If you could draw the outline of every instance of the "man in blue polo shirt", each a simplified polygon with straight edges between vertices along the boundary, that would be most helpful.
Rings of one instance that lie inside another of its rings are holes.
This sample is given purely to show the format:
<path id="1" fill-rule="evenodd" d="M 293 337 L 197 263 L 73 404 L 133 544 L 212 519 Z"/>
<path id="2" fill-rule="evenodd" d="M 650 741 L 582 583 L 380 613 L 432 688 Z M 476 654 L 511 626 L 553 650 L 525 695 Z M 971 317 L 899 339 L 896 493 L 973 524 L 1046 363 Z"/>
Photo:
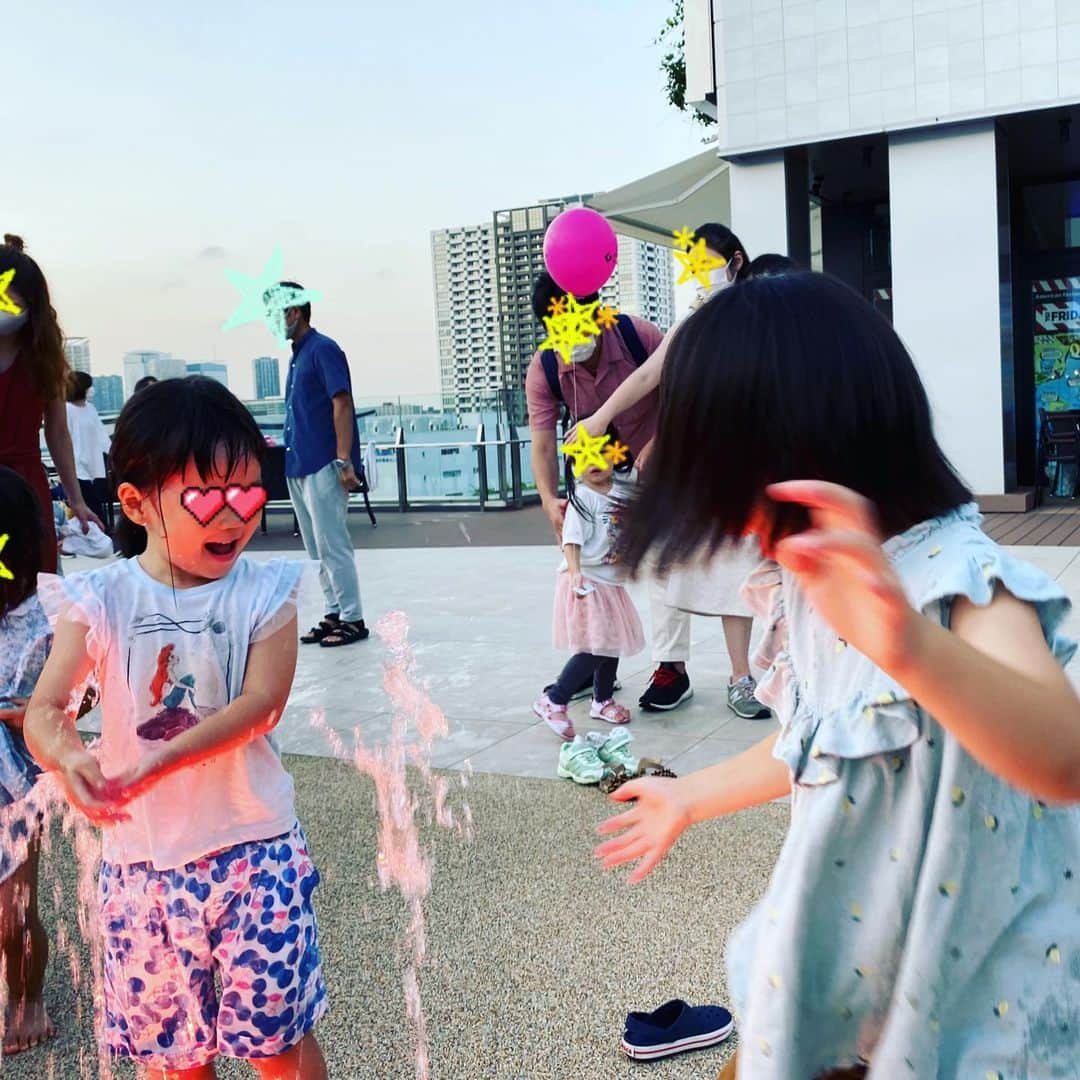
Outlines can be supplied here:
<path id="1" fill-rule="evenodd" d="M 286 336 L 292 341 L 292 354 L 286 382 L 284 434 L 287 484 L 307 554 L 320 562 L 319 577 L 326 601 L 326 614 L 320 624 L 301 637 L 301 642 L 334 647 L 366 639 L 369 633 L 363 619 L 353 545 L 347 523 L 349 491 L 358 487 L 358 475 L 362 470 L 358 430 L 351 391 L 351 379 L 345 355 L 337 343 L 310 326 L 311 303 L 285 309 Z M 283 286 L 299 289 L 295 282 L 282 282 Z"/>

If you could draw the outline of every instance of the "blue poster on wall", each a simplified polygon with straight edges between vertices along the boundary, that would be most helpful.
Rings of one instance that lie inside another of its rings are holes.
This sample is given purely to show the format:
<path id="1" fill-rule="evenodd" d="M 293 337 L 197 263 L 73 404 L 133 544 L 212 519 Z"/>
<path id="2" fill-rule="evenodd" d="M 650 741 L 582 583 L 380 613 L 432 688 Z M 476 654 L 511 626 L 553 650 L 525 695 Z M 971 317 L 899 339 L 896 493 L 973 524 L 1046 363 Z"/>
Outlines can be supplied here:
<path id="1" fill-rule="evenodd" d="M 1032 281 L 1032 293 L 1034 332 L 1033 340 L 1036 419 L 1036 435 L 1040 435 L 1040 411 L 1050 414 L 1080 409 L 1080 277 Z M 1062 470 L 1062 475 L 1051 475 L 1051 467 L 1047 470 L 1054 494 L 1072 495 L 1077 471 L 1073 466 Z"/>

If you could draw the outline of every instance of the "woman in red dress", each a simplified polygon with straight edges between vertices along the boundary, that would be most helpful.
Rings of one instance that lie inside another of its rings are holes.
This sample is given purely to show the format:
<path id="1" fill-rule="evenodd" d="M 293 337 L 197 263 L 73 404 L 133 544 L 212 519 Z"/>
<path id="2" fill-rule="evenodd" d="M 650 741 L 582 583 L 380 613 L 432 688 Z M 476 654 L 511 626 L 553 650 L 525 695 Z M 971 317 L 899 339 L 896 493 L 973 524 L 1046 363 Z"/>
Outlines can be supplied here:
<path id="1" fill-rule="evenodd" d="M 0 248 L 0 282 L 13 270 L 14 274 L 0 291 L 0 464 L 14 469 L 30 483 L 38 498 L 46 536 L 42 572 L 57 572 L 57 542 L 49 487 L 40 452 L 39 432 L 44 422 L 45 440 L 73 512 L 87 532 L 89 522 L 103 523 L 86 507 L 78 483 L 65 409 L 68 370 L 61 333 L 43 273 L 34 260 L 24 253 L 22 239 L 6 233 Z M 21 309 L 17 315 L 11 311 L 11 306 Z"/>

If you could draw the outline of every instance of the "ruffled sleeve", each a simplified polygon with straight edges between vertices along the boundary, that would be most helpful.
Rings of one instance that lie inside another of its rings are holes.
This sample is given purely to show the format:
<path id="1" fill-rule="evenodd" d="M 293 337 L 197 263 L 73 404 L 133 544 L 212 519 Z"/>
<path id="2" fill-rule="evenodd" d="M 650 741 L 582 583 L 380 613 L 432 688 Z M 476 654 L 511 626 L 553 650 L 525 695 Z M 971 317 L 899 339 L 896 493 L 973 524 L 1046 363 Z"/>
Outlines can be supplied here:
<path id="1" fill-rule="evenodd" d="M 256 601 L 253 607 L 251 641 L 256 642 L 269 638 L 296 615 L 298 590 L 307 563 L 302 560 L 276 559 L 266 563 L 251 565 L 257 578 L 254 587 Z"/>
<path id="2" fill-rule="evenodd" d="M 776 713 L 782 724 L 794 715 L 798 707 L 798 686 L 793 674 L 788 646 L 788 632 L 784 601 L 782 568 L 775 561 L 767 560 L 759 564 L 746 580 L 741 590 L 742 599 L 764 625 L 764 631 L 757 648 L 750 659 L 751 670 L 757 683 L 755 696 Z"/>
<path id="3" fill-rule="evenodd" d="M 996 586 L 1000 584 L 1018 599 L 1030 603 L 1035 609 L 1047 644 L 1058 663 L 1065 667 L 1074 656 L 1078 644 L 1061 633 L 1061 628 L 1071 609 L 1071 600 L 1059 584 L 1041 570 L 1016 558 L 981 534 L 973 538 L 952 558 L 944 559 L 925 576 L 916 599 L 918 608 L 928 614 L 937 606 L 941 621 L 946 626 L 950 625 L 952 605 L 956 597 L 963 596 L 978 607 L 986 606 L 992 601 Z"/>
<path id="4" fill-rule="evenodd" d="M 922 738 L 928 719 L 903 686 L 838 636 L 808 608 L 804 595 L 776 569 L 761 567 L 748 584 L 744 596 L 768 621 L 762 645 L 753 661 L 762 673 L 757 697 L 776 711 L 782 728 L 774 753 L 790 767 L 794 780 L 803 785 L 822 785 L 838 779 L 844 761 L 882 756 L 902 768 L 901 753 Z M 1050 577 L 1000 548 L 973 523 L 960 519 L 925 535 L 896 555 L 894 566 L 914 607 L 948 627 L 953 601 L 960 595 L 983 607 L 991 602 L 997 583 L 1035 607 L 1049 648 L 1062 666 L 1072 658 L 1078 646 L 1059 631 L 1071 605 L 1068 596 Z M 789 642 L 788 620 L 801 629 L 797 638 Z"/>
<path id="5" fill-rule="evenodd" d="M 756 697 L 775 712 L 781 729 L 773 755 L 788 765 L 794 781 L 804 785 L 821 785 L 838 779 L 841 758 L 862 758 L 912 745 L 921 733 L 917 708 L 900 686 L 830 632 L 806 608 L 802 595 L 785 580 L 780 564 L 766 560 L 750 575 L 741 592 L 745 602 L 764 623 L 764 632 L 750 664 L 757 681 Z M 816 687 L 812 699 L 795 664 L 789 630 L 789 615 L 797 609 L 799 623 L 814 628 L 805 635 L 799 654 L 807 672 L 820 670 L 822 651 L 831 677 Z M 859 688 L 853 695 L 843 688 Z"/>
<path id="6" fill-rule="evenodd" d="M 88 655 L 96 666 L 104 657 L 108 643 L 107 616 L 103 594 L 98 583 L 99 571 L 65 577 L 48 574 L 39 574 L 37 594 L 50 624 L 54 630 L 60 621 L 68 621 L 87 627 L 86 646 Z"/>

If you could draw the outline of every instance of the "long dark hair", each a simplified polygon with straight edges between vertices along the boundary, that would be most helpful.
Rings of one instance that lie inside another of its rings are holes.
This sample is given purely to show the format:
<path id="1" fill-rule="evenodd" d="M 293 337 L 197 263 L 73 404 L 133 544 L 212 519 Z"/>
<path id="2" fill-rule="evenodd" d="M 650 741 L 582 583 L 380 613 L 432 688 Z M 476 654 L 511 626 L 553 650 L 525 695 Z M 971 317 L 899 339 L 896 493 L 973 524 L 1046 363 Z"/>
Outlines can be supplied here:
<path id="1" fill-rule="evenodd" d="M 0 561 L 12 575 L 10 579 L 0 575 L 0 622 L 12 610 L 36 592 L 38 572 L 42 567 L 45 542 L 45 532 L 41 506 L 32 488 L 18 473 L 7 467 L 0 467 L 0 536 L 6 534 L 8 538 L 0 552 Z"/>
<path id="2" fill-rule="evenodd" d="M 694 241 L 704 240 L 708 248 L 725 258 L 730 264 L 738 253 L 742 255 L 742 262 L 735 276 L 734 281 L 742 281 L 749 276 L 751 259 L 738 237 L 727 226 L 717 223 L 705 223 L 697 227 L 694 236 Z"/>
<path id="3" fill-rule="evenodd" d="M 63 336 L 52 304 L 45 276 L 34 259 L 25 253 L 23 240 L 14 234 L 5 234 L 0 249 L 0 274 L 15 270 L 10 287 L 23 300 L 30 317 L 16 335 L 19 349 L 27 366 L 32 384 L 39 397 L 46 402 L 65 399 L 69 368 L 63 347 Z"/>
<path id="4" fill-rule="evenodd" d="M 228 473 L 247 458 L 263 464 L 266 442 L 250 412 L 224 385 L 203 376 L 189 376 L 182 379 L 166 379 L 152 384 L 128 399 L 117 420 L 110 453 L 110 462 L 117 488 L 126 481 L 145 493 L 156 489 L 159 495 L 163 484 L 193 461 L 204 483 L 212 474 L 218 453 L 224 451 Z M 130 558 L 145 551 L 147 540 L 146 530 L 122 514 L 118 523 L 115 540 L 122 556 Z"/>
<path id="5" fill-rule="evenodd" d="M 621 546 L 625 563 L 635 570 L 654 548 L 662 571 L 689 560 L 702 548 L 709 552 L 741 538 L 762 502 L 772 526 L 765 546 L 808 526 L 808 514 L 801 507 L 770 503 L 763 494 L 767 484 L 794 479 L 818 479 L 844 485 L 872 500 L 886 536 L 970 502 L 973 497 L 935 441 L 927 396 L 911 359 L 891 325 L 846 285 L 822 275 L 807 272 L 751 279 L 716 296 L 687 321 L 672 342 L 662 373 L 658 434 L 641 491 L 631 507 Z"/>

